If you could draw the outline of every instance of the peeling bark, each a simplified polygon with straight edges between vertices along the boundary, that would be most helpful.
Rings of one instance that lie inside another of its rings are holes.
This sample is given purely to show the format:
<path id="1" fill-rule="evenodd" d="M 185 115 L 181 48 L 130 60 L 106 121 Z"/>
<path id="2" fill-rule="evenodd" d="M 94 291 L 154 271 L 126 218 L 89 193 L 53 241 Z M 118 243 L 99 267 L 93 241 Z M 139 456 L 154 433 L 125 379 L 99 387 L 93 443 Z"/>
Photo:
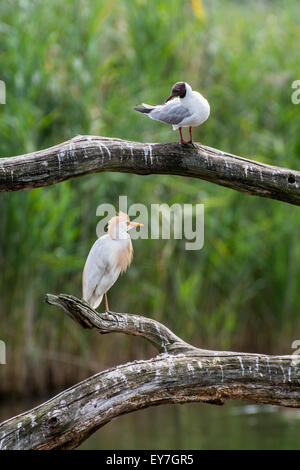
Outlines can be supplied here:
<path id="1" fill-rule="evenodd" d="M 35 188 L 50 185 L 90 173 L 109 171 L 133 173 L 142 175 L 157 174 L 166 174 L 187 176 L 204 180 L 252 195 L 275 199 L 296 205 L 300 205 L 300 171 L 268 165 L 260 162 L 237 156 L 209 147 L 197 144 L 183 146 L 179 143 L 143 143 L 127 141 L 119 139 L 94 136 L 79 136 L 51 148 L 19 156 L 0 159 L 0 191 L 12 191 Z"/>
<path id="2" fill-rule="evenodd" d="M 145 317 L 120 313 L 98 313 L 82 301 L 68 295 L 49 295 L 45 298 L 48 303 L 63 308 L 74 321 L 86 328 L 95 328 L 102 334 L 121 332 L 126 334 L 142 336 L 156 346 L 161 353 L 152 359 L 131 362 L 96 374 L 33 409 L 0 424 L 0 449 L 74 449 L 94 432 L 117 416 L 155 405 L 170 403 L 208 403 L 222 405 L 226 399 L 235 399 L 293 407 L 300 407 L 300 357 L 298 365 L 296 356 L 274 356 L 198 349 L 186 343 L 159 322 Z"/>

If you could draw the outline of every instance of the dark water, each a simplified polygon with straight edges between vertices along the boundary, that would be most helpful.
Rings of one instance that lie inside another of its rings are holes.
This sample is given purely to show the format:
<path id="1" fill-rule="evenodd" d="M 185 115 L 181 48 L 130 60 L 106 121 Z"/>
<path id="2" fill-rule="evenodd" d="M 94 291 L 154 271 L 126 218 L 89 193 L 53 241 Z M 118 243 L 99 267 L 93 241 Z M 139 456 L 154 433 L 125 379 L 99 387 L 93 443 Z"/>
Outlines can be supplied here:
<path id="1" fill-rule="evenodd" d="M 222 406 L 193 404 L 181 405 L 164 405 L 143 410 L 117 418 L 100 429 L 79 447 L 79 449 L 211 449 L 300 449 L 300 410 L 264 405 L 247 404 L 239 402 L 229 402 Z M 27 410 L 44 401 L 45 399 L 28 400 L 4 402 L 0 403 L 0 421 Z"/>
<path id="2" fill-rule="evenodd" d="M 81 445 L 81 449 L 215 449 L 300 449 L 300 410 L 289 410 L 277 407 L 238 403 L 227 403 L 223 407 L 199 404 L 162 406 L 140 411 L 136 413 L 118 418 L 98 431 Z"/>

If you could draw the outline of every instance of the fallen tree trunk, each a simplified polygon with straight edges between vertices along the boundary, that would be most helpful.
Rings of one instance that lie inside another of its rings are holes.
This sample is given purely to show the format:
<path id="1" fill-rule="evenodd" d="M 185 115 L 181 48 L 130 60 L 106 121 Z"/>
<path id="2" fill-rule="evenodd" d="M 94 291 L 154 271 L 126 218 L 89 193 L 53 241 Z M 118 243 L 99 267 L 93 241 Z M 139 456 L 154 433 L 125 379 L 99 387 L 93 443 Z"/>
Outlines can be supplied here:
<path id="1" fill-rule="evenodd" d="M 252 195 L 275 199 L 296 205 L 300 205 L 300 172 L 293 170 L 269 165 L 198 144 L 184 146 L 179 143 L 143 143 L 127 141 L 115 138 L 109 138 L 93 136 L 78 136 L 73 139 L 48 149 L 14 157 L 0 159 L 0 191 L 12 191 L 35 188 L 50 185 L 89 173 L 109 171 L 133 173 L 142 175 L 157 174 L 165 174 L 187 176 L 204 180 Z"/>
<path id="2" fill-rule="evenodd" d="M 156 346 L 160 354 L 149 360 L 134 361 L 94 375 L 33 409 L 0 424 L 0 449 L 72 449 L 79 445 L 96 430 L 117 416 L 155 405 L 170 403 L 185 403 L 196 402 L 222 405 L 226 399 L 237 399 L 293 407 L 300 407 L 300 358 L 295 356 L 276 356 L 198 349 L 183 341 L 162 324 L 154 320 L 141 316 L 109 312 L 99 314 L 82 301 L 68 295 L 47 295 L 47 303 L 63 308 L 77 323 L 86 328 L 95 328 L 102 334 L 117 332 L 143 337 Z"/>

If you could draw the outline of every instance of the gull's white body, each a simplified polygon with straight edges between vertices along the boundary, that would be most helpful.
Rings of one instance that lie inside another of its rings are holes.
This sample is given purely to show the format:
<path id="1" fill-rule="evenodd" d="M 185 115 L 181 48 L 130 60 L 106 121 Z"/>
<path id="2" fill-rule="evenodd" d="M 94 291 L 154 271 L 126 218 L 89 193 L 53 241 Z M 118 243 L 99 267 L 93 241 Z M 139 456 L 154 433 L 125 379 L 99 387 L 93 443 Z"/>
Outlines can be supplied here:
<path id="1" fill-rule="evenodd" d="M 100 304 L 104 295 L 114 284 L 123 270 L 123 266 L 121 260 L 124 252 L 132 252 L 132 244 L 129 234 L 126 233 L 127 237 L 123 239 L 113 239 L 107 234 L 104 235 L 96 240 L 90 251 L 85 264 L 82 281 L 83 281 L 83 298 L 92 308 L 96 309 Z"/>
<path id="2" fill-rule="evenodd" d="M 190 86 L 186 84 L 186 96 L 183 98 L 177 98 L 181 101 L 181 105 L 188 109 L 191 116 L 184 119 L 181 124 L 173 125 L 173 130 L 176 130 L 180 127 L 195 127 L 200 125 L 207 120 L 210 114 L 210 107 L 208 101 L 198 92 L 192 90 Z"/>
<path id="3" fill-rule="evenodd" d="M 152 110 L 147 116 L 154 120 L 156 120 L 170 124 L 172 124 L 173 130 L 176 130 L 181 127 L 195 127 L 200 125 L 207 120 L 210 114 L 210 107 L 208 102 L 199 92 L 195 91 L 185 82 L 186 94 L 183 98 L 177 97 L 163 105 L 153 106 L 143 103 L 144 107 Z"/>

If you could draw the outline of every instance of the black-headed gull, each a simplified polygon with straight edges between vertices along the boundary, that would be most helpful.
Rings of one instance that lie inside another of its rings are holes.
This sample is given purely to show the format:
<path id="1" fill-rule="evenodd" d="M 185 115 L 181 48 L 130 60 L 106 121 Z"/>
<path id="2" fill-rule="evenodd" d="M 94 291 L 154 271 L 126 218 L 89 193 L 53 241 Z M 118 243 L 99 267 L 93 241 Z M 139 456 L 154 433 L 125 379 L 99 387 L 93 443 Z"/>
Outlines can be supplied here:
<path id="1" fill-rule="evenodd" d="M 171 94 L 163 105 L 154 106 L 143 103 L 142 102 L 143 108 L 134 108 L 135 110 L 148 115 L 151 119 L 160 121 L 172 125 L 174 130 L 179 129 L 181 141 L 182 144 L 192 143 L 192 128 L 200 125 L 207 120 L 210 114 L 210 107 L 208 101 L 199 93 L 192 90 L 191 86 L 184 82 L 177 82 L 172 88 Z M 182 127 L 189 127 L 190 141 L 188 142 L 183 139 L 182 132 Z"/>

